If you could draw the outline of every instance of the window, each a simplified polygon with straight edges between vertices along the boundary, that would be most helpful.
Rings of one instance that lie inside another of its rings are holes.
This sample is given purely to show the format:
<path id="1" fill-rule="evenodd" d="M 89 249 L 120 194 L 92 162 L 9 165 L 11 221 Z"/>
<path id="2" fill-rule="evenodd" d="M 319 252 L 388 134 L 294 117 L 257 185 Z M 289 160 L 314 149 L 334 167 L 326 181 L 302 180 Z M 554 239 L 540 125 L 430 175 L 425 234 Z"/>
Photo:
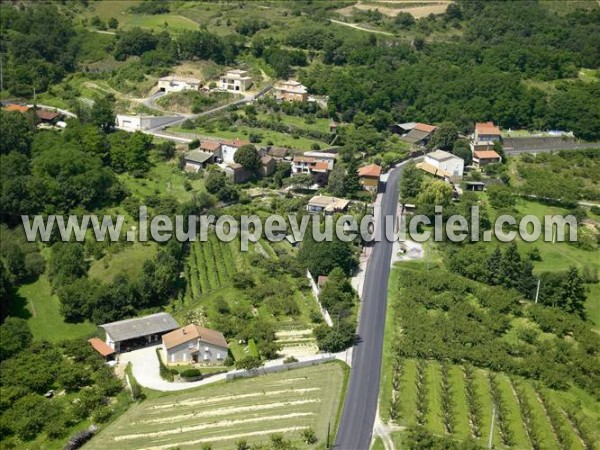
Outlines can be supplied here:
<path id="1" fill-rule="evenodd" d="M 204 358 L 203 356 L 204 361 L 205 361 L 209 360 L 209 356 L 208 354 L 204 354 Z"/>
<path id="2" fill-rule="evenodd" d="M 194 344 L 193 342 L 189 342 L 188 345 L 188 349 L 192 349 L 194 348 Z"/>
<path id="3" fill-rule="evenodd" d="M 217 353 L 216 358 L 218 359 L 216 360 L 221 360 L 222 358 L 222 357 L 221 353 Z"/>

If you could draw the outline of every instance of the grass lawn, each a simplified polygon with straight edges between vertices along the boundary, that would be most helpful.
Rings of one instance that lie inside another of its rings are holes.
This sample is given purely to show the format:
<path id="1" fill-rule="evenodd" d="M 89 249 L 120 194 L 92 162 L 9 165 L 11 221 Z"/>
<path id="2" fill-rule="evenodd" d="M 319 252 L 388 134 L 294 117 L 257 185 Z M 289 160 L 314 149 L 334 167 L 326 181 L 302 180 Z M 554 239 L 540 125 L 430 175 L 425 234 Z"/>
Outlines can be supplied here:
<path id="1" fill-rule="evenodd" d="M 177 165 L 174 163 L 158 163 L 153 167 L 149 171 L 143 178 L 135 178 L 127 173 L 119 175 L 120 179 L 128 190 L 129 190 L 135 195 L 143 199 L 151 195 L 160 195 L 167 194 L 173 196 L 182 202 L 192 199 L 194 192 L 204 191 L 204 181 L 202 178 L 194 179 L 189 179 L 192 187 L 189 191 L 185 189 L 185 182 L 187 175 L 181 171 Z"/>
<path id="2" fill-rule="evenodd" d="M 329 423 L 331 423 L 331 440 L 335 433 L 336 419 L 344 393 L 342 389 L 347 372 L 342 363 L 335 362 L 327 364 L 246 379 L 220 383 L 184 392 L 162 394 L 136 405 L 105 429 L 85 447 L 90 450 L 110 448 L 129 449 L 151 449 L 183 447 L 199 448 L 205 443 L 211 443 L 216 448 L 232 448 L 239 439 L 246 439 L 249 444 L 268 442 L 270 434 L 283 433 L 286 439 L 291 439 L 300 448 L 308 448 L 301 440 L 301 431 L 310 427 L 316 432 L 320 446 L 325 442 Z"/>
<path id="3" fill-rule="evenodd" d="M 311 130 L 329 134 L 329 127 L 330 119 L 322 118 L 315 118 L 313 123 L 307 123 L 305 118 L 296 116 L 292 116 L 281 113 L 261 113 L 256 117 L 262 121 L 271 121 L 278 122 L 283 124 L 301 129 Z"/>
<path id="4" fill-rule="evenodd" d="M 67 339 L 71 339 L 88 336 L 96 332 L 96 326 L 89 322 L 74 324 L 69 324 L 64 321 L 60 313 L 60 301 L 58 297 L 52 294 L 50 282 L 44 274 L 35 283 L 23 285 L 18 289 L 16 297 L 10 309 L 12 316 L 21 317 L 27 319 L 35 340 L 47 340 L 51 342 L 56 342 Z"/>
<path id="5" fill-rule="evenodd" d="M 168 128 L 174 132 L 185 133 L 195 133 L 204 136 L 227 139 L 246 138 L 251 134 L 259 134 L 261 137 L 260 144 L 265 144 L 271 140 L 275 146 L 293 148 L 307 151 L 312 149 L 312 145 L 316 144 L 323 148 L 328 147 L 327 143 L 317 140 L 300 137 L 293 137 L 292 135 L 264 129 L 260 128 L 253 128 L 245 126 L 238 126 L 226 130 L 214 129 L 196 128 L 191 130 L 180 127 Z"/>
<path id="6" fill-rule="evenodd" d="M 93 262 L 89 271 L 89 276 L 105 283 L 109 283 L 113 281 L 116 275 L 120 274 L 129 279 L 134 279 L 139 275 L 143 264 L 148 259 L 153 260 L 157 250 L 157 246 L 155 242 L 142 243 L 136 242 L 126 247 L 117 253 L 113 254 L 109 252 L 102 258 Z"/>

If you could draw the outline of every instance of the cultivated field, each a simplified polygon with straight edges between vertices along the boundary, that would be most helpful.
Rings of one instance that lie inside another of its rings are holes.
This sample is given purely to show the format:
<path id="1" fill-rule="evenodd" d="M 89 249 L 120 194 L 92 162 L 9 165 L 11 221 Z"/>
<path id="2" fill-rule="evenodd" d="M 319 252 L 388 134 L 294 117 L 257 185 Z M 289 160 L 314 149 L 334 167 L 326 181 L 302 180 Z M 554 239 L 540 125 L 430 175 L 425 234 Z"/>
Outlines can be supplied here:
<path id="1" fill-rule="evenodd" d="M 402 12 L 410 13 L 413 17 L 418 18 L 425 17 L 431 14 L 443 14 L 446 10 L 451 1 L 424 1 L 402 0 L 381 0 L 377 1 L 359 1 L 354 5 L 338 10 L 339 13 L 346 16 L 351 16 L 354 8 L 365 11 L 372 11 L 377 10 L 381 13 L 391 17 L 395 17 Z"/>
<path id="2" fill-rule="evenodd" d="M 131 409 L 103 431 L 84 448 L 88 450 L 112 448 L 153 450 L 179 448 L 201 448 L 203 444 L 211 443 L 214 448 L 234 448 L 238 440 L 247 440 L 249 444 L 269 441 L 271 435 L 281 433 L 301 448 L 306 447 L 301 438 L 302 431 L 311 427 L 315 432 L 321 445 L 325 442 L 329 422 L 333 437 L 345 376 L 343 367 L 338 362 L 322 365 L 245 380 L 239 380 L 176 394 L 170 394 L 144 401 Z"/>
<path id="3" fill-rule="evenodd" d="M 582 405 L 576 411 L 565 402 L 565 394 L 545 389 L 534 383 L 505 375 L 457 365 L 443 365 L 435 361 L 406 359 L 394 363 L 392 379 L 393 391 L 387 413 L 397 425 L 409 426 L 419 424 L 437 435 L 450 435 L 461 440 L 476 439 L 481 446 L 489 441 L 492 412 L 495 405 L 496 417 L 493 437 L 494 447 L 501 448 L 585 449 L 587 444 L 593 446 L 593 438 L 588 437 L 593 425 L 584 414 L 591 414 L 590 405 Z"/>

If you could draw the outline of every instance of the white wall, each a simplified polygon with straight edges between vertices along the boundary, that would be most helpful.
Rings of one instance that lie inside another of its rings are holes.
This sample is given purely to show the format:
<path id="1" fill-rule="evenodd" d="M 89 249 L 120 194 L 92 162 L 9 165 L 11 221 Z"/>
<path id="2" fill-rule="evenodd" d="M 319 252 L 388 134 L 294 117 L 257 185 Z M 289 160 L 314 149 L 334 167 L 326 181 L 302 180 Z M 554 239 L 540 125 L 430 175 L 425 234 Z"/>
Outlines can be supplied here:
<path id="1" fill-rule="evenodd" d="M 234 163 L 234 156 L 237 151 L 237 147 L 232 147 L 222 143 L 221 150 L 223 162 L 228 164 L 230 163 Z"/>

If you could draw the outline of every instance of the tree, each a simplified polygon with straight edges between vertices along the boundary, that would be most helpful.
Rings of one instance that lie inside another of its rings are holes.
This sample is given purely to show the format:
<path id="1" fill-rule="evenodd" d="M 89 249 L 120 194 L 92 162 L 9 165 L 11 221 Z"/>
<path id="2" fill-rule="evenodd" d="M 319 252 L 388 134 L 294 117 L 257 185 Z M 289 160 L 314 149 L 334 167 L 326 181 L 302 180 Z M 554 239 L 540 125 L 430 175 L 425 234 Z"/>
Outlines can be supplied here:
<path id="1" fill-rule="evenodd" d="M 207 191 L 212 194 L 217 194 L 226 186 L 227 182 L 226 176 L 222 171 L 218 170 L 213 170 L 208 172 L 208 174 L 206 178 L 205 185 Z"/>
<path id="2" fill-rule="evenodd" d="M 236 369 L 250 370 L 255 369 L 263 365 L 259 357 L 249 355 L 235 362 Z"/>
<path id="3" fill-rule="evenodd" d="M 114 99 L 109 95 L 95 101 L 90 113 L 90 119 L 92 123 L 106 132 L 112 130 L 115 125 L 116 116 L 114 110 Z"/>
<path id="4" fill-rule="evenodd" d="M 330 174 L 328 180 L 327 189 L 331 194 L 335 196 L 342 197 L 345 195 L 345 181 L 346 177 L 345 170 L 342 164 L 336 164 Z"/>
<path id="5" fill-rule="evenodd" d="M 455 143 L 458 138 L 458 132 L 457 128 L 455 124 L 449 122 L 445 122 L 438 127 L 433 133 L 428 145 L 429 148 L 438 148 L 444 150 L 451 150 Z"/>
<path id="6" fill-rule="evenodd" d="M 362 188 L 358 174 L 358 162 L 355 158 L 351 158 L 347 165 L 347 169 L 346 176 L 344 180 L 344 188 L 346 196 L 353 196 L 358 192 L 362 190 Z"/>
<path id="7" fill-rule="evenodd" d="M 417 203 L 420 205 L 434 205 L 447 206 L 450 204 L 452 197 L 452 186 L 445 182 L 440 180 L 433 180 L 427 184 L 422 192 L 417 195 Z"/>
<path id="8" fill-rule="evenodd" d="M 117 29 L 119 24 L 118 20 L 116 18 L 112 17 L 110 17 L 107 22 L 108 28 L 113 29 Z"/>
<path id="9" fill-rule="evenodd" d="M 411 161 L 404 169 L 401 176 L 400 185 L 400 197 L 403 202 L 406 202 L 413 199 L 416 199 L 420 191 L 423 179 L 423 172 Z"/>
<path id="10" fill-rule="evenodd" d="M 464 139 L 458 139 L 454 144 L 452 149 L 452 153 L 457 156 L 461 158 L 465 161 L 465 166 L 471 165 L 472 161 L 472 153 L 469 142 Z"/>
<path id="11" fill-rule="evenodd" d="M 335 267 L 329 274 L 326 282 L 319 293 L 319 299 L 324 308 L 328 310 L 331 316 L 344 317 L 349 314 L 356 300 L 356 294 L 341 268 Z"/>
<path id="12" fill-rule="evenodd" d="M 498 209 L 506 209 L 513 208 L 516 204 L 516 198 L 513 193 L 511 189 L 507 186 L 499 184 L 494 184 L 487 187 L 487 192 L 490 204 L 493 208 Z"/>
<path id="13" fill-rule="evenodd" d="M 166 161 L 171 159 L 175 156 L 176 148 L 176 144 L 172 141 L 166 141 L 156 145 L 156 152 L 162 159 Z"/>
<path id="14" fill-rule="evenodd" d="M 130 133 L 119 131 L 109 135 L 110 146 L 110 155 L 111 165 L 117 173 L 130 172 L 135 176 L 139 176 L 149 168 L 149 154 L 152 147 L 152 137 L 138 131 Z"/>
<path id="15" fill-rule="evenodd" d="M 53 286 L 58 287 L 67 285 L 70 281 L 86 276 L 88 265 L 84 258 L 84 250 L 83 245 L 76 243 L 71 243 L 57 242 L 51 248 L 51 254 L 49 264 L 49 276 L 52 282 Z"/>
<path id="16" fill-rule="evenodd" d="M 0 154 L 7 154 L 12 151 L 15 151 L 24 154 L 28 154 L 30 150 L 33 136 L 31 126 L 23 114 L 16 111 L 8 112 L 0 109 L 0 133 L 3 137 L 0 140 Z"/>
<path id="17" fill-rule="evenodd" d="M 298 258 L 301 263 L 310 270 L 311 274 L 315 277 L 321 275 L 330 273 L 336 267 L 340 267 L 347 276 L 351 275 L 357 265 L 357 261 L 355 253 L 351 243 L 340 241 L 335 235 L 331 241 L 316 242 L 311 235 L 306 235 L 303 241 L 298 254 Z"/>
<path id="18" fill-rule="evenodd" d="M 350 321 L 341 320 L 337 319 L 332 328 L 325 324 L 318 325 L 313 332 L 316 338 L 319 349 L 327 352 L 336 353 L 351 347 L 354 343 L 356 335 L 355 328 L 355 324 Z"/>
<path id="19" fill-rule="evenodd" d="M 28 347 L 32 340 L 33 336 L 25 319 L 12 317 L 8 317 L 0 327 L 0 361 L 7 359 Z"/>
<path id="20" fill-rule="evenodd" d="M 234 161 L 253 173 L 259 171 L 261 164 L 261 160 L 255 146 L 250 144 L 248 144 L 240 147 L 236 152 L 234 156 Z"/>

